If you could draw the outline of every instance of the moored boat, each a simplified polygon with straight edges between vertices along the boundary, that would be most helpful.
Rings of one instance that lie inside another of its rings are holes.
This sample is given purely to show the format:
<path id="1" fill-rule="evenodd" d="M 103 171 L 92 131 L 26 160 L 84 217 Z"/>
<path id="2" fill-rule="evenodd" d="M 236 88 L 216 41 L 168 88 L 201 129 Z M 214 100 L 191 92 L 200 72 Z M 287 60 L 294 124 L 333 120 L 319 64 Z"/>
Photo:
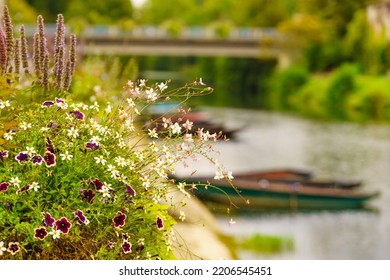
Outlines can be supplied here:
<path id="1" fill-rule="evenodd" d="M 187 179 L 186 182 L 192 184 L 191 190 L 202 200 L 237 206 L 238 208 L 255 210 L 264 208 L 285 209 L 350 209 L 363 208 L 368 200 L 378 196 L 378 192 L 365 192 L 361 190 L 353 189 L 331 188 L 322 188 L 311 186 L 307 186 L 296 184 L 287 184 L 273 183 L 261 180 L 259 181 L 235 178 L 232 185 L 227 179 L 218 180 L 198 177 L 200 178 Z"/>

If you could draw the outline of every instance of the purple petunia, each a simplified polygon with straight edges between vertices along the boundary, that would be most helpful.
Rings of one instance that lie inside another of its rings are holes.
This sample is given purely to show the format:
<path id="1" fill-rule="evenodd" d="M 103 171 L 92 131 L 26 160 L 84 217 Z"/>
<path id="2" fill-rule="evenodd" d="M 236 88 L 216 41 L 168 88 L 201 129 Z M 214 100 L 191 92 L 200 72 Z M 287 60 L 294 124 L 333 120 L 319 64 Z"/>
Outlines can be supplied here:
<path id="1" fill-rule="evenodd" d="M 0 159 L 2 162 L 4 158 L 7 157 L 8 157 L 8 151 L 4 150 L 5 151 L 0 151 Z"/>
<path id="2" fill-rule="evenodd" d="M 35 232 L 34 237 L 38 239 L 43 240 L 47 235 L 48 234 L 45 227 L 40 227 L 36 229 L 35 228 Z"/>
<path id="3" fill-rule="evenodd" d="M 84 120 L 85 115 L 83 115 L 85 114 L 79 111 L 72 111 L 69 113 L 72 113 L 75 119 Z"/>
<path id="4" fill-rule="evenodd" d="M 28 161 L 29 157 L 27 153 L 25 152 L 20 152 L 16 157 L 15 155 L 15 159 L 19 162 L 17 163 L 22 164 L 24 162 Z"/>
<path id="5" fill-rule="evenodd" d="M 52 101 L 45 101 L 42 105 L 42 107 L 48 107 L 48 108 L 54 105 L 54 102 Z"/>
<path id="6" fill-rule="evenodd" d="M 76 210 L 78 211 L 74 212 L 74 215 L 80 223 L 85 225 L 89 223 L 89 221 L 85 216 L 81 210 Z"/>
<path id="7" fill-rule="evenodd" d="M 6 191 L 8 188 L 10 184 L 7 182 L 1 182 L 0 185 L 0 193 L 2 191 Z"/>
<path id="8" fill-rule="evenodd" d="M 123 227 L 125 223 L 126 217 L 126 215 L 120 211 L 118 211 L 117 214 L 112 220 L 114 222 L 114 226 L 117 227 Z"/>
<path id="9" fill-rule="evenodd" d="M 96 178 L 97 179 L 95 179 L 91 182 L 94 184 L 95 188 L 97 191 L 102 190 L 103 184 L 100 180 Z"/>
<path id="10" fill-rule="evenodd" d="M 81 199 L 84 201 L 86 201 L 90 204 L 94 203 L 93 202 L 94 197 L 95 195 L 93 191 L 91 190 L 85 190 L 81 189 L 80 191 L 81 195 Z"/>
<path id="11" fill-rule="evenodd" d="M 67 234 L 72 225 L 67 219 L 66 217 L 63 217 L 59 219 L 55 222 L 56 228 L 56 229 L 61 231 L 62 233 Z"/>
<path id="12" fill-rule="evenodd" d="M 94 151 L 98 149 L 99 149 L 100 145 L 97 143 L 89 141 L 89 142 L 86 143 L 86 148 L 91 149 L 93 151 Z"/>
<path id="13" fill-rule="evenodd" d="M 64 99 L 56 98 L 55 101 L 56 104 L 58 109 L 65 109 L 67 108 L 67 104 Z"/>
<path id="14" fill-rule="evenodd" d="M 43 158 L 39 155 L 33 155 L 31 159 L 33 165 L 41 165 L 43 161 Z"/>
<path id="15" fill-rule="evenodd" d="M 47 151 L 44 156 L 44 160 L 46 164 L 47 167 L 51 167 L 56 165 L 56 158 L 55 154 L 51 153 L 53 152 Z"/>
<path id="16" fill-rule="evenodd" d="M 127 193 L 131 195 L 131 196 L 135 196 L 136 194 L 136 192 L 130 185 L 126 184 L 125 186 L 126 188 L 125 193 Z"/>
<path id="17" fill-rule="evenodd" d="M 123 241 L 122 246 L 121 246 L 125 254 L 133 252 L 131 250 L 132 245 L 131 243 L 127 241 Z"/>
<path id="18" fill-rule="evenodd" d="M 158 230 L 162 230 L 164 227 L 163 219 L 161 217 L 157 216 L 156 221 L 157 228 Z"/>
<path id="19" fill-rule="evenodd" d="M 8 244 L 8 248 L 7 251 L 11 253 L 13 255 L 14 255 L 18 252 L 20 251 L 19 243 L 17 242 L 11 242 Z"/>

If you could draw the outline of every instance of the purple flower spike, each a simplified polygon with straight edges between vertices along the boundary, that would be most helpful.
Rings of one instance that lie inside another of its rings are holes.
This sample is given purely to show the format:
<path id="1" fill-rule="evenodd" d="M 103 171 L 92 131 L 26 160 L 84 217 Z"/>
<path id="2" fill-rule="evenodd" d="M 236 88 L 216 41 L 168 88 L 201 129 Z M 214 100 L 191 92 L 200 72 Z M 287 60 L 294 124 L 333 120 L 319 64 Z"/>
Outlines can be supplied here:
<path id="1" fill-rule="evenodd" d="M 93 203 L 93 199 L 95 195 L 93 191 L 91 190 L 81 190 L 83 189 L 80 190 L 81 194 L 81 198 L 83 201 L 87 201 L 90 205 L 91 204 Z"/>
<path id="2" fill-rule="evenodd" d="M 95 187 L 95 188 L 97 191 L 102 190 L 103 184 L 100 180 L 96 178 L 97 179 L 95 179 L 92 181 Z"/>
<path id="3" fill-rule="evenodd" d="M 112 219 L 114 223 L 114 226 L 117 227 L 123 227 L 125 223 L 126 217 L 126 215 L 120 211 L 118 211 L 116 216 Z"/>
<path id="4" fill-rule="evenodd" d="M 123 241 L 122 246 L 121 246 L 125 254 L 133 252 L 131 250 L 132 244 L 127 241 Z"/>
<path id="5" fill-rule="evenodd" d="M 72 111 L 69 113 L 73 113 L 75 119 L 84 120 L 85 115 L 83 115 L 85 114 L 79 111 Z"/>
<path id="6" fill-rule="evenodd" d="M 7 182 L 4 182 L 0 183 L 0 192 L 3 191 L 7 191 L 8 188 L 10 184 Z"/>
<path id="7" fill-rule="evenodd" d="M 131 196 L 135 196 L 136 195 L 136 191 L 129 185 L 126 184 L 125 186 L 126 188 L 125 193 L 127 193 L 131 195 Z"/>
<path id="8" fill-rule="evenodd" d="M 93 151 L 97 150 L 98 148 L 99 150 L 100 145 L 98 143 L 88 142 L 86 144 L 86 148 L 91 149 Z"/>
<path id="9" fill-rule="evenodd" d="M 43 161 L 43 158 L 41 156 L 37 155 L 33 155 L 31 160 L 34 166 L 35 165 L 41 165 Z"/>
<path id="10" fill-rule="evenodd" d="M 20 251 L 19 243 L 17 242 L 13 242 L 9 243 L 7 251 L 11 253 L 13 255 L 14 255 L 18 252 Z"/>
<path id="11" fill-rule="evenodd" d="M 42 240 L 46 237 L 48 233 L 47 234 L 46 228 L 42 227 L 38 227 L 40 228 L 35 229 L 35 232 L 34 237 L 38 239 Z"/>
<path id="12" fill-rule="evenodd" d="M 63 217 L 61 218 L 55 222 L 56 228 L 56 229 L 61 231 L 62 233 L 67 234 L 72 225 L 67 219 L 66 217 Z"/>
<path id="13" fill-rule="evenodd" d="M 156 221 L 157 228 L 158 230 L 162 230 L 164 227 L 163 219 L 161 217 L 157 216 Z"/>
<path id="14" fill-rule="evenodd" d="M 74 215 L 80 223 L 85 225 L 89 223 L 89 221 L 85 216 L 81 210 L 76 210 L 78 211 L 74 212 Z"/>
<path id="15" fill-rule="evenodd" d="M 21 152 L 14 158 L 20 163 L 18 164 L 22 164 L 22 163 L 27 161 L 29 156 L 28 155 L 26 152 Z"/>
<path id="16" fill-rule="evenodd" d="M 56 165 L 56 158 L 55 154 L 51 153 L 53 152 L 47 151 L 45 154 L 44 159 L 47 167 L 51 167 Z"/>
<path id="17" fill-rule="evenodd" d="M 48 108 L 54 105 L 54 102 L 52 101 L 45 101 L 42 105 L 42 107 L 48 107 Z"/>
<path id="18" fill-rule="evenodd" d="M 43 222 L 45 226 L 49 227 L 53 227 L 55 222 L 55 219 L 48 213 L 42 213 L 42 214 L 44 218 Z"/>

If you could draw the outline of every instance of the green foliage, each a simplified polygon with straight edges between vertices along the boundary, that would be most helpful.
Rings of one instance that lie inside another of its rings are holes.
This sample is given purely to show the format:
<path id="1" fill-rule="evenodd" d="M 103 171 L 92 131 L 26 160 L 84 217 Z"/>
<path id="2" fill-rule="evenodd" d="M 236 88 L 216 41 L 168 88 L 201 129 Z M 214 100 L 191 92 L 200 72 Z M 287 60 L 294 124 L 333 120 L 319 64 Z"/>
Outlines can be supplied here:
<path id="1" fill-rule="evenodd" d="M 337 118 L 344 116 L 345 112 L 345 104 L 346 100 L 353 92 L 356 88 L 356 68 L 351 65 L 344 65 L 337 70 L 334 75 L 328 87 L 326 97 L 326 106 L 333 116 Z"/>
<path id="2" fill-rule="evenodd" d="M 306 84 L 309 78 L 309 74 L 305 68 L 295 66 L 282 71 L 276 74 L 273 80 L 273 96 L 270 101 L 272 108 L 283 109 L 289 109 L 291 106 L 290 96 L 296 93 L 300 88 Z"/>
<path id="3" fill-rule="evenodd" d="M 281 237 L 275 236 L 271 236 L 260 234 L 254 234 L 253 236 L 245 237 L 239 240 L 235 240 L 237 248 L 255 253 L 271 254 L 275 254 L 288 251 L 292 251 L 294 248 L 294 242 L 292 238 Z"/>

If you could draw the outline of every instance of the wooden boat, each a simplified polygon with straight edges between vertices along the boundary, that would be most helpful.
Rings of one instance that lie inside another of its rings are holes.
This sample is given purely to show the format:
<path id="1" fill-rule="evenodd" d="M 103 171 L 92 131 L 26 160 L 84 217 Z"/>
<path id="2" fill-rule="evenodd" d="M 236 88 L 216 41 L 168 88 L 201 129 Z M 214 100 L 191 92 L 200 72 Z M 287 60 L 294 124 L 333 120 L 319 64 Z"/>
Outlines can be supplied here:
<path id="1" fill-rule="evenodd" d="M 284 209 L 292 209 L 296 210 L 301 209 L 350 209 L 363 208 L 368 200 L 378 196 L 378 192 L 370 193 L 355 189 L 329 188 L 322 188 L 311 186 L 307 186 L 296 184 L 286 184 L 267 182 L 263 180 L 258 181 L 249 179 L 240 179 L 235 178 L 233 181 L 234 187 L 225 179 L 219 180 L 198 177 L 198 178 L 187 179 L 186 182 L 192 185 L 190 190 L 202 200 L 237 206 L 238 208 L 256 210 L 265 208 Z"/>
<path id="2" fill-rule="evenodd" d="M 283 169 L 279 170 L 270 170 L 268 171 L 264 170 L 256 172 L 250 172 L 234 174 L 234 177 L 238 179 L 245 179 L 258 181 L 262 180 L 266 180 L 272 183 L 289 184 L 298 183 L 304 186 L 320 187 L 341 188 L 354 188 L 359 186 L 363 183 L 359 180 L 342 180 L 336 179 L 314 178 L 311 172 L 302 170 L 295 170 Z"/>

